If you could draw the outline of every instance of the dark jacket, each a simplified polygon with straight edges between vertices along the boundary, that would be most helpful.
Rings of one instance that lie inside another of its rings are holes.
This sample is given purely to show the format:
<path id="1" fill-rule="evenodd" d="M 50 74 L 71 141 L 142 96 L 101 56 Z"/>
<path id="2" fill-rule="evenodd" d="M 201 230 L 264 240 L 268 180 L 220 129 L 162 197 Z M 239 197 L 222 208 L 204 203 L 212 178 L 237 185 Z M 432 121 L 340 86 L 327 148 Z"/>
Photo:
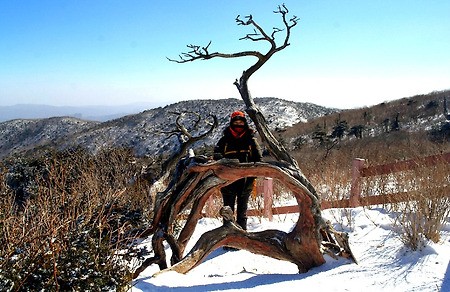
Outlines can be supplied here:
<path id="1" fill-rule="evenodd" d="M 238 159 L 241 163 L 248 162 L 256 162 L 261 161 L 262 157 L 261 150 L 259 144 L 258 144 L 254 135 L 254 130 L 248 128 L 243 136 L 239 138 L 235 138 L 231 132 L 230 128 L 228 126 L 224 131 L 224 135 L 218 142 L 214 150 L 214 159 L 216 160 L 221 158 Z"/>

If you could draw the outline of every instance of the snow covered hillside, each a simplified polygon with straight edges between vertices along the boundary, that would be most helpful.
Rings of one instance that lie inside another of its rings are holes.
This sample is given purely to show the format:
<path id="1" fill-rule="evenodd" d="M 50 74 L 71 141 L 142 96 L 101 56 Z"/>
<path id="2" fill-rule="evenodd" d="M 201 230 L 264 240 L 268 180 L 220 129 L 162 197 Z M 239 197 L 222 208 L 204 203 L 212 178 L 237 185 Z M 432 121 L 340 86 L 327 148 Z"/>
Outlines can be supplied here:
<path id="1" fill-rule="evenodd" d="M 291 263 L 253 254 L 243 250 L 235 251 L 225 251 L 221 248 L 211 253 L 205 261 L 185 275 L 174 272 L 164 273 L 156 277 L 151 277 L 159 269 L 154 265 L 145 270 L 134 283 L 133 291 L 260 291 L 296 291 L 303 290 L 326 291 L 439 291 L 450 291 L 450 223 L 448 219 L 439 243 L 428 242 L 428 246 L 422 250 L 413 252 L 406 249 L 393 231 L 391 215 L 380 208 L 367 209 L 357 208 L 351 209 L 354 227 L 349 232 L 351 247 L 360 264 L 341 258 L 337 260 L 325 255 L 326 263 L 303 274 L 298 274 L 296 266 Z M 273 222 L 260 221 L 253 216 L 249 221 L 249 231 L 259 231 L 267 229 L 278 229 L 288 232 L 296 222 L 297 215 L 279 215 Z M 202 233 L 221 225 L 220 219 L 201 219 L 187 250 L 189 250 Z M 330 212 L 339 212 L 339 208 L 322 211 L 325 218 L 332 219 Z M 152 245 L 149 240 L 142 244 Z"/>
<path id="2" fill-rule="evenodd" d="M 222 130 L 229 121 L 229 117 L 232 112 L 245 109 L 245 105 L 242 100 L 234 99 L 224 99 L 222 100 L 196 100 L 184 101 L 162 107 L 147 110 L 141 113 L 127 116 L 101 123 L 97 122 L 81 120 L 76 118 L 59 118 L 28 120 L 16 120 L 0 123 L 0 157 L 19 152 L 38 146 L 52 145 L 60 149 L 80 145 L 94 152 L 103 147 L 116 147 L 120 146 L 133 147 L 137 156 L 144 156 L 171 152 L 178 144 L 177 137 L 163 133 L 175 130 L 176 113 L 187 112 L 199 113 L 204 118 L 211 114 L 217 115 L 219 126 L 213 134 L 205 140 L 200 142 L 213 145 L 221 134 Z M 296 123 L 319 117 L 336 111 L 336 110 L 308 103 L 299 103 L 273 98 L 256 98 L 255 101 L 260 107 L 267 120 L 268 126 L 275 130 L 288 127 Z M 204 131 L 208 126 L 203 124 L 196 133 Z M 68 128 L 68 121 L 72 123 Z"/>
<path id="3" fill-rule="evenodd" d="M 86 121 L 71 117 L 55 117 L 55 118 L 31 120 L 13 120 L 8 122 L 0 123 L 0 157 L 15 153 L 19 151 L 25 151 L 53 141 L 55 141 L 71 133 L 82 132 L 98 124 L 98 122 Z"/>

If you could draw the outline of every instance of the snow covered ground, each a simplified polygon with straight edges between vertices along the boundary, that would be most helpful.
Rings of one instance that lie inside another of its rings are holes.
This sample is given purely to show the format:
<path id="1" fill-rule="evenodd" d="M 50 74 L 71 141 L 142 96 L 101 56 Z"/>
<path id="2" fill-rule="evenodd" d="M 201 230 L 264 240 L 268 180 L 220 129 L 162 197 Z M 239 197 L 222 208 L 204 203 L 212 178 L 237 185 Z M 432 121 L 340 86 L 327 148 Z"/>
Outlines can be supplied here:
<path id="1" fill-rule="evenodd" d="M 326 263 L 303 274 L 298 274 L 296 266 L 291 263 L 253 254 L 243 250 L 235 251 L 225 251 L 220 248 L 211 253 L 205 261 L 185 275 L 174 272 L 163 273 L 156 277 L 151 277 L 159 269 L 154 265 L 145 270 L 134 283 L 133 291 L 242 291 L 293 291 L 314 289 L 314 291 L 439 291 L 450 291 L 450 223 L 448 219 L 439 243 L 429 242 L 427 247 L 420 251 L 411 251 L 405 248 L 392 229 L 392 221 L 383 209 L 370 209 L 356 208 L 352 210 L 353 230 L 344 230 L 349 232 L 352 251 L 359 261 L 358 265 L 348 259 L 341 258 L 337 260 L 325 255 Z M 258 218 L 249 218 L 249 231 L 258 231 L 268 229 L 278 229 L 288 232 L 297 220 L 296 215 L 281 215 L 272 222 L 265 221 L 259 222 Z M 221 225 L 221 221 L 216 219 L 201 219 L 187 249 L 188 251 L 202 233 Z M 332 220 L 331 210 L 324 210 L 323 217 Z"/>

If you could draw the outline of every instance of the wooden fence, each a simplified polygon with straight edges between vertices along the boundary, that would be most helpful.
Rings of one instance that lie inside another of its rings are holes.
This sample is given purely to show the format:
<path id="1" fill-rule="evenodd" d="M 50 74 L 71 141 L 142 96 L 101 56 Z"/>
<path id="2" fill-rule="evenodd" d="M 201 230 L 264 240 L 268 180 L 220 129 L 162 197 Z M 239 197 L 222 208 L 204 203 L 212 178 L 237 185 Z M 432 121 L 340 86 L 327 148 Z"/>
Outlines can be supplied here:
<path id="1" fill-rule="evenodd" d="M 374 196 L 361 197 L 361 178 L 388 174 L 420 168 L 433 166 L 440 163 L 450 163 L 450 152 L 441 155 L 437 155 L 416 159 L 369 167 L 365 167 L 365 160 L 357 158 L 353 160 L 351 186 L 351 190 L 349 198 L 335 201 L 321 201 L 321 210 L 331 208 L 348 208 L 357 207 L 363 205 L 373 205 L 380 204 L 384 202 L 395 202 L 400 200 L 398 198 L 403 196 L 396 196 L 396 194 L 386 194 Z M 257 193 L 262 193 L 264 196 L 264 205 L 262 213 L 265 218 L 272 220 L 274 214 L 286 214 L 299 212 L 298 205 L 278 207 L 272 207 L 273 199 L 273 182 L 271 178 L 265 178 L 262 188 L 257 189 Z M 247 214 L 250 216 L 260 215 L 262 210 L 248 210 Z M 450 190 L 446 193 L 450 195 Z"/>

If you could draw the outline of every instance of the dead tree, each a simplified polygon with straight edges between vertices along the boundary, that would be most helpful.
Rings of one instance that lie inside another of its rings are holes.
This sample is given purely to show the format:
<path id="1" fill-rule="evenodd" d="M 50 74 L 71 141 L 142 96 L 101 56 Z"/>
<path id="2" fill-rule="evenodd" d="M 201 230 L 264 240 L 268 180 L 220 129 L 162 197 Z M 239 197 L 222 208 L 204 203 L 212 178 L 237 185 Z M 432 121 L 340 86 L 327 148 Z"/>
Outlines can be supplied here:
<path id="1" fill-rule="evenodd" d="M 203 119 L 200 114 L 190 111 L 185 111 L 180 113 L 176 112 L 171 113 L 178 116 L 175 124 L 177 129 L 167 132 L 160 132 L 165 134 L 169 134 L 168 139 L 173 135 L 177 136 L 179 143 L 179 149 L 172 154 L 163 164 L 161 168 L 162 170 L 160 174 L 160 178 L 165 174 L 170 176 L 172 173 L 171 171 L 175 165 L 175 163 L 185 156 L 188 150 L 191 146 L 197 142 L 202 140 L 209 136 L 216 129 L 218 125 L 218 121 L 216 116 L 211 114 L 209 115 L 213 120 L 211 123 L 207 118 Z M 193 136 L 192 132 L 198 130 L 200 125 L 202 121 L 210 127 L 207 131 L 197 136 Z M 189 129 L 183 124 L 183 119 L 188 115 L 196 117 L 188 121 L 191 122 Z"/>
<path id="2" fill-rule="evenodd" d="M 176 163 L 188 153 L 188 149 L 196 143 L 203 140 L 210 135 L 211 135 L 218 125 L 218 121 L 216 115 L 210 114 L 204 118 L 198 113 L 190 111 L 185 111 L 180 113 L 176 112 L 170 112 L 170 113 L 178 116 L 175 123 L 175 129 L 168 131 L 160 131 L 152 133 L 154 134 L 164 134 L 168 135 L 166 139 L 168 139 L 173 136 L 176 136 L 178 141 L 178 149 L 172 153 L 170 157 L 162 164 L 160 173 L 153 178 L 154 182 L 150 190 L 149 195 L 151 196 L 150 201 L 152 202 L 155 194 L 165 188 L 169 179 L 174 175 L 174 168 Z M 202 122 L 210 128 L 194 137 L 192 132 L 200 130 L 200 126 Z M 213 120 L 209 122 L 208 118 Z"/>
<path id="3" fill-rule="evenodd" d="M 333 256 L 339 255 L 354 258 L 349 247 L 347 234 L 334 230 L 331 225 L 322 218 L 319 197 L 313 186 L 302 173 L 297 163 L 271 133 L 264 117 L 251 96 L 247 84 L 249 78 L 274 54 L 288 47 L 291 30 L 299 20 L 295 16 L 287 20 L 288 9 L 283 5 L 274 13 L 280 13 L 285 29 L 274 28 L 269 36 L 253 19 L 251 15 L 246 17 L 246 22 L 239 17 L 235 18 L 238 25 L 252 26 L 254 31 L 241 39 L 268 42 L 271 46 L 266 54 L 255 51 L 248 51 L 231 54 L 217 53 L 208 53 L 211 42 L 205 47 L 189 45 L 190 51 L 181 55 L 178 60 L 169 60 L 180 63 L 217 58 L 234 58 L 252 56 L 257 58 L 257 62 L 243 73 L 234 83 L 247 107 L 246 111 L 254 123 L 263 141 L 276 161 L 270 162 L 244 163 L 226 159 L 211 161 L 200 155 L 179 160 L 171 183 L 166 190 L 158 194 L 156 199 L 152 224 L 142 236 L 153 235 L 152 243 L 155 256 L 146 260 L 136 271 L 134 278 L 150 264 L 158 264 L 162 272 L 170 270 L 186 273 L 199 264 L 211 252 L 221 246 L 229 246 L 291 262 L 297 265 L 300 272 L 305 272 L 312 267 L 322 265 L 325 261 L 322 254 L 327 253 Z M 230 208 L 222 208 L 221 212 L 224 222 L 223 226 L 203 234 L 190 252 L 183 258 L 185 248 L 193 233 L 196 225 L 201 216 L 202 208 L 209 197 L 223 187 L 243 177 L 272 177 L 283 183 L 295 196 L 299 209 L 299 219 L 291 232 L 287 233 L 277 230 L 269 230 L 252 233 L 243 230 L 234 222 Z M 185 211 L 189 207 L 190 211 L 186 222 L 177 238 L 174 234 L 174 224 L 178 215 Z M 172 250 L 171 267 L 168 268 L 163 244 L 165 240 Z M 284 42 L 278 46 L 275 41 L 275 35 L 285 31 Z"/>

